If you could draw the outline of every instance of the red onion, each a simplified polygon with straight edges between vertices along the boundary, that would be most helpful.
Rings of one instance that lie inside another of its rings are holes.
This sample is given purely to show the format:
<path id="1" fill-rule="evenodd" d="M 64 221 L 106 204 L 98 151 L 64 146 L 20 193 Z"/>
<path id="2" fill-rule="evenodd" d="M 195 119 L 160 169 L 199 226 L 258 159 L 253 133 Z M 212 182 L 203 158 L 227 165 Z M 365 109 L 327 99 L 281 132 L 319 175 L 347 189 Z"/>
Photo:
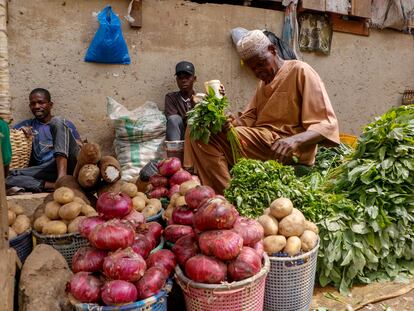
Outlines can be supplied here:
<path id="1" fill-rule="evenodd" d="M 172 186 L 171 186 L 168 192 L 168 198 L 171 199 L 174 194 L 179 192 L 180 185 L 176 184 Z"/>
<path id="2" fill-rule="evenodd" d="M 176 258 L 177 261 L 180 266 L 184 267 L 187 260 L 192 257 L 199 253 L 199 249 L 197 241 L 195 234 L 192 234 L 184 236 L 177 240 L 172 248 L 173 253 L 175 254 Z"/>
<path id="3" fill-rule="evenodd" d="M 213 256 L 223 261 L 227 260 L 231 260 L 237 257 L 241 250 L 243 246 L 243 240 L 240 235 L 230 230 L 213 230 L 211 231 L 207 231 L 202 233 L 199 238 L 199 246 L 202 253 L 207 256 Z"/>
<path id="4" fill-rule="evenodd" d="M 96 216 L 91 216 L 93 217 L 88 217 L 81 219 L 78 225 L 78 228 L 81 235 L 86 238 L 89 239 L 89 235 L 94 228 L 98 225 L 102 224 L 106 221 L 100 217 Z"/>
<path id="5" fill-rule="evenodd" d="M 83 303 L 94 303 L 99 301 L 100 297 L 100 292 L 102 284 L 99 279 L 93 276 L 87 272 L 79 272 L 74 274 L 71 279 L 68 283 L 66 289 L 74 298 Z"/>
<path id="6" fill-rule="evenodd" d="M 160 161 L 157 166 L 160 174 L 167 177 L 171 176 L 177 172 L 181 169 L 181 162 L 178 158 L 174 157 Z"/>
<path id="7" fill-rule="evenodd" d="M 173 208 L 172 218 L 174 223 L 177 224 L 183 225 L 192 226 L 193 222 L 193 218 L 194 214 L 192 210 L 184 206 L 177 206 Z"/>
<path id="8" fill-rule="evenodd" d="M 244 246 L 248 246 L 252 247 L 259 241 L 263 239 L 264 235 L 264 229 L 257 220 L 251 219 L 243 217 L 239 217 L 234 224 L 233 230 L 237 233 L 243 238 L 243 242 Z"/>
<path id="9" fill-rule="evenodd" d="M 125 248 L 132 245 L 134 240 L 135 232 L 132 226 L 128 223 L 117 219 L 113 219 L 105 223 L 96 226 L 89 236 L 90 243 L 97 248 L 102 249 L 112 250 L 114 251 L 120 248 Z"/>
<path id="10" fill-rule="evenodd" d="M 180 185 L 184 182 L 191 180 L 192 176 L 190 173 L 184 170 L 181 170 L 177 172 L 170 178 L 169 182 L 171 186 L 176 185 Z"/>
<path id="11" fill-rule="evenodd" d="M 188 259 L 185 265 L 185 272 L 188 277 L 193 280 L 197 282 L 211 284 L 218 284 L 224 281 L 227 273 L 227 268 L 225 264 L 219 260 L 213 257 L 209 257 L 201 254 Z"/>
<path id="12" fill-rule="evenodd" d="M 156 198 L 158 199 L 169 196 L 168 195 L 168 189 L 164 187 L 157 187 L 155 188 L 149 192 L 149 198 Z"/>
<path id="13" fill-rule="evenodd" d="M 163 268 L 157 267 L 155 266 L 148 269 L 145 273 L 143 277 L 135 284 L 137 289 L 138 295 L 139 300 L 145 299 L 156 294 L 156 293 L 163 288 L 166 282 L 165 272 Z"/>
<path id="14" fill-rule="evenodd" d="M 259 256 L 261 258 L 263 258 L 264 251 L 263 240 L 260 241 L 255 244 L 254 244 L 253 248 Z"/>
<path id="15" fill-rule="evenodd" d="M 261 269 L 261 259 L 254 249 L 247 247 L 243 247 L 243 248 L 237 258 L 233 260 L 229 263 L 227 267 L 229 279 L 233 281 L 239 281 L 250 277 L 258 273 Z"/>
<path id="16" fill-rule="evenodd" d="M 161 249 L 149 255 L 149 256 L 146 260 L 147 266 L 148 268 L 156 266 L 160 267 L 166 270 L 167 272 L 167 277 L 175 267 L 176 265 L 176 261 L 174 253 L 169 250 L 165 249 Z"/>
<path id="17" fill-rule="evenodd" d="M 75 273 L 82 271 L 89 272 L 96 272 L 101 271 L 104 259 L 107 255 L 107 251 L 97 249 L 90 247 L 82 247 L 77 250 L 72 259 L 72 271 Z"/>
<path id="18" fill-rule="evenodd" d="M 214 191 L 211 187 L 207 186 L 198 186 L 192 189 L 191 189 L 187 192 L 185 196 L 185 200 L 189 208 L 193 209 L 197 209 L 205 200 L 212 198 L 216 195 Z"/>
<path id="19" fill-rule="evenodd" d="M 141 234 L 137 234 L 135 237 L 134 242 L 131 247 L 135 253 L 136 253 L 142 256 L 143 259 L 147 258 L 151 251 L 155 246 L 155 244 L 153 247 L 153 242 L 146 237 L 145 235 Z"/>
<path id="20" fill-rule="evenodd" d="M 103 265 L 103 269 L 104 273 L 108 278 L 113 279 L 119 279 L 127 281 L 134 282 L 140 279 L 143 275 L 147 267 L 144 259 L 130 248 L 121 249 L 111 254 L 105 258 Z"/>
<path id="21" fill-rule="evenodd" d="M 109 306 L 113 305 L 117 305 L 128 304 L 137 301 L 137 291 L 136 287 L 132 283 L 122 280 L 113 280 L 105 283 L 102 289 L 102 294 L 101 292 L 102 299 L 105 304 Z"/>
<path id="22" fill-rule="evenodd" d="M 194 233 L 193 229 L 189 226 L 179 225 L 174 224 L 166 227 L 164 231 L 164 235 L 166 240 L 172 243 L 174 243 L 181 237 L 190 234 Z"/>
<path id="23" fill-rule="evenodd" d="M 142 224 L 145 223 L 145 216 L 141 213 L 133 209 L 130 213 L 123 218 L 123 220 L 125 220 L 129 222 L 135 229 Z"/>
<path id="24" fill-rule="evenodd" d="M 239 216 L 237 211 L 234 206 L 225 199 L 219 196 L 214 197 L 216 198 L 209 199 L 202 204 L 194 215 L 194 227 L 202 231 L 208 230 L 223 229 L 231 229 L 237 218 Z"/>
<path id="25" fill-rule="evenodd" d="M 139 226 L 136 230 L 136 232 L 144 235 L 150 240 L 153 242 L 153 249 L 159 243 L 163 230 L 162 226 L 159 223 L 155 222 L 149 222 Z"/>
<path id="26" fill-rule="evenodd" d="M 102 214 L 104 219 L 122 218 L 130 213 L 133 208 L 132 200 L 129 196 L 123 193 L 106 192 L 100 195 L 97 201 L 96 208 L 98 212 Z"/>
<path id="27" fill-rule="evenodd" d="M 164 187 L 168 186 L 168 179 L 165 177 L 158 174 L 151 176 L 149 180 L 150 184 L 155 187 Z"/>
<path id="28" fill-rule="evenodd" d="M 200 185 L 201 183 L 201 182 L 198 176 L 196 175 L 192 175 L 191 180 L 198 182 Z"/>

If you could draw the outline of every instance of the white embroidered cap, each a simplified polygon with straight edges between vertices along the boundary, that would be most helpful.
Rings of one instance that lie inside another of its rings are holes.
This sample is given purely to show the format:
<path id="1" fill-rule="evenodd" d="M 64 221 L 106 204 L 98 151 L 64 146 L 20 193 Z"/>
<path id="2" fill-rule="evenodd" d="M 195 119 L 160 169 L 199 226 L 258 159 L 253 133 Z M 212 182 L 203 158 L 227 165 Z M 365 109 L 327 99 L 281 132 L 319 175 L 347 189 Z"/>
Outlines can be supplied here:
<path id="1" fill-rule="evenodd" d="M 267 36 L 260 30 L 251 30 L 237 42 L 237 50 L 241 58 L 245 60 L 249 59 L 263 51 L 267 49 L 267 48 L 271 43 Z"/>

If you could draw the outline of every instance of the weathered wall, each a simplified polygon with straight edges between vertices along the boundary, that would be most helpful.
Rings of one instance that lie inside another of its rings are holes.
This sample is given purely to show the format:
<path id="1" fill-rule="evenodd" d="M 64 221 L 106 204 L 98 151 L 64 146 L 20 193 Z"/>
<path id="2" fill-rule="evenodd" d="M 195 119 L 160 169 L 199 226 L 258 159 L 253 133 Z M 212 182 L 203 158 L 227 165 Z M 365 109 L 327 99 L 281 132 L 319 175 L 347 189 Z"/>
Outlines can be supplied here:
<path id="1" fill-rule="evenodd" d="M 85 0 L 11 0 L 9 4 L 9 54 L 10 60 L 12 107 L 15 120 L 30 117 L 27 98 L 30 90 L 36 87 L 44 87 L 50 89 L 55 105 L 55 113 L 66 116 L 74 121 L 83 136 L 102 144 L 106 150 L 110 148 L 113 131 L 106 114 L 105 96 L 111 96 L 131 109 L 151 99 L 162 107 L 165 93 L 175 90 L 174 67 L 177 62 L 184 59 L 192 61 L 196 67 L 198 81 L 196 88 L 202 92 L 202 82 L 211 79 L 219 79 L 225 84 L 229 98 L 236 108 L 243 108 L 255 89 L 256 80 L 249 71 L 241 67 L 229 34 L 230 29 L 237 26 L 248 28 L 268 28 L 277 34 L 281 32 L 283 13 L 274 11 L 236 6 L 207 4 L 201 5 L 182 1 L 168 0 L 143 0 L 143 26 L 141 30 L 132 29 L 124 22 L 123 29 L 132 61 L 131 66 L 84 63 L 83 57 L 98 26 L 93 14 L 109 3 L 122 18 L 125 14 L 129 0 L 107 1 Z M 362 125 L 401 100 L 401 92 L 406 88 L 414 86 L 414 40 L 411 36 L 389 31 L 372 31 L 371 37 L 362 37 L 334 32 L 331 56 L 304 55 L 304 60 L 310 63 L 323 78 L 340 121 L 342 132 L 358 133 Z"/>

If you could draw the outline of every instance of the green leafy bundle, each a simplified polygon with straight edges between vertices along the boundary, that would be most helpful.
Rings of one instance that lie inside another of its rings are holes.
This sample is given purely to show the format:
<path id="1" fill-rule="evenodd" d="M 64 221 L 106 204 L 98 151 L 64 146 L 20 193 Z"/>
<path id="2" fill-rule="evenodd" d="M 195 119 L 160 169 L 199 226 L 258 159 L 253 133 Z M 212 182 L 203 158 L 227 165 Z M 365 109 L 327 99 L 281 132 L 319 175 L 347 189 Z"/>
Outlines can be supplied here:
<path id="1" fill-rule="evenodd" d="M 327 175 L 329 171 L 337 167 L 341 164 L 345 162 L 347 158 L 352 153 L 353 149 L 349 145 L 342 143 L 337 147 L 328 148 L 324 147 L 319 148 L 315 158 L 315 163 L 312 171 L 316 171 L 321 173 L 323 175 Z"/>
<path id="2" fill-rule="evenodd" d="M 225 110 L 229 105 L 227 97 L 217 98 L 213 89 L 209 86 L 208 93 L 201 101 L 196 104 L 194 108 L 187 113 L 188 118 L 187 122 L 190 130 L 190 138 L 193 140 L 200 140 L 207 145 L 211 136 L 220 133 L 227 119 L 225 114 Z M 237 133 L 232 126 L 227 133 L 227 140 L 229 141 L 233 157 L 235 163 L 243 154 L 242 146 L 239 140 Z"/>
<path id="3" fill-rule="evenodd" d="M 344 292 L 356 282 L 368 283 L 379 280 L 389 280 L 405 274 L 413 274 L 414 268 L 414 106 L 402 106 L 391 110 L 367 126 L 359 139 L 358 146 L 349 161 L 330 172 L 326 190 L 341 193 L 347 193 L 349 198 L 355 203 L 356 208 L 354 213 L 349 213 L 340 206 L 331 217 L 327 217 L 319 222 L 321 245 L 318 264 L 319 280 L 322 286 L 332 283 Z"/>

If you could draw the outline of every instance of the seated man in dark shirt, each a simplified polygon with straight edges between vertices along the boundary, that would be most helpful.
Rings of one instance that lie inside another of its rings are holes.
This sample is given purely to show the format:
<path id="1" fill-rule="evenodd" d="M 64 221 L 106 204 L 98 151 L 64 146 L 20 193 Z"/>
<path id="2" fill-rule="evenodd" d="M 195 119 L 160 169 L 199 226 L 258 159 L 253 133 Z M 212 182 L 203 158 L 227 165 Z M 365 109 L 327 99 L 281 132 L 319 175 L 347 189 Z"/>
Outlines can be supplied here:
<path id="1" fill-rule="evenodd" d="M 193 85 L 196 80 L 194 64 L 186 61 L 181 61 L 176 66 L 176 79 L 179 90 L 178 92 L 174 92 L 168 93 L 165 97 L 165 113 L 167 120 L 166 140 L 171 141 L 184 140 L 184 135 L 186 127 L 187 121 L 186 113 L 194 107 L 192 97 L 195 93 Z"/>
<path id="2" fill-rule="evenodd" d="M 6 184 L 8 188 L 15 187 L 22 188 L 27 191 L 34 192 L 40 192 L 54 189 L 54 183 L 59 177 L 72 174 L 76 164 L 76 160 L 80 147 L 80 136 L 74 124 L 62 117 L 52 115 L 51 111 L 53 104 L 49 90 L 39 88 L 33 90 L 29 96 L 29 106 L 35 118 L 23 121 L 14 126 L 15 129 L 21 129 L 25 132 L 26 136 L 32 136 L 33 138 L 30 166 L 27 168 L 11 170 L 6 180 Z"/>

